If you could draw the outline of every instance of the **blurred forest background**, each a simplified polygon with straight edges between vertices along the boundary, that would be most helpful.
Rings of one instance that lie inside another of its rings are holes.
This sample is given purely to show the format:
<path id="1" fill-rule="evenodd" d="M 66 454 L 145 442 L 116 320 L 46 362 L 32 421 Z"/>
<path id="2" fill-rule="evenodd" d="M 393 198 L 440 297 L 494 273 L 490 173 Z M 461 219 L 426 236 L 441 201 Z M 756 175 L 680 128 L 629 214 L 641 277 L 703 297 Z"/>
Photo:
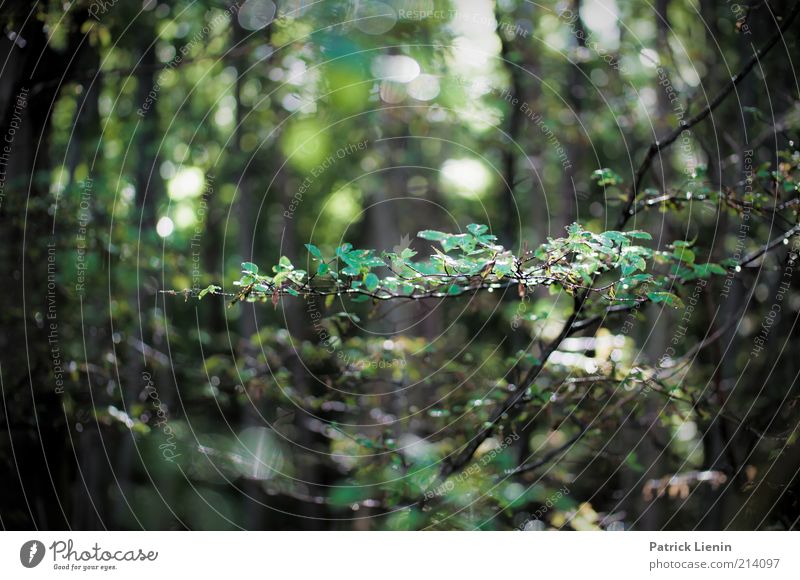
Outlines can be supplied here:
<path id="1" fill-rule="evenodd" d="M 800 110 L 796 71 L 798 2 L 788 1 L 462 0 L 305 1 L 301 0 L 89 1 L 1 2 L 0 136 L 0 257 L 6 284 L 1 296 L 0 524 L 7 529 L 780 529 L 797 528 L 800 509 L 797 447 L 799 279 L 795 273 Z M 541 287 L 519 297 L 517 287 L 445 300 L 366 302 L 286 296 L 252 304 L 197 292 L 213 283 L 232 293 L 245 261 L 267 270 L 283 256 L 309 270 L 308 243 L 329 255 L 344 242 L 379 251 L 433 253 L 420 230 L 464 231 L 469 223 L 486 224 L 501 243 L 520 256 L 576 222 L 593 233 L 618 229 L 632 190 L 637 197 L 626 227 L 651 233 L 650 249 L 728 268 L 674 290 L 684 306 L 654 300 L 600 320 L 592 309 L 568 338 L 558 336 L 573 299 Z M 513 413 L 495 412 L 522 383 Z M 547 363 L 530 386 L 518 376 L 542 362 Z M 709 115 L 681 133 L 681 124 L 706 111 Z M 652 162 L 637 184 L 637 171 L 650 152 Z M 678 129 L 673 144 L 650 146 Z"/>

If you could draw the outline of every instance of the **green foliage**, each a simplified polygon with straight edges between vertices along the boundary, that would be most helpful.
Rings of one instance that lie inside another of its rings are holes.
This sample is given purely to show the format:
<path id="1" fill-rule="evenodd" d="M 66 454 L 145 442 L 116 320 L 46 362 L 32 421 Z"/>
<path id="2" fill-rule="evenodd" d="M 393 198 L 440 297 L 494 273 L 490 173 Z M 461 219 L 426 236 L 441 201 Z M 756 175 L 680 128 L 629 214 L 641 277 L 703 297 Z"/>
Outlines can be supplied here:
<path id="1" fill-rule="evenodd" d="M 633 522 L 694 528 L 710 504 L 769 528 L 797 522 L 792 481 L 797 402 L 790 390 L 798 369 L 780 355 L 797 351 L 797 237 L 779 238 L 798 223 L 800 164 L 797 142 L 796 88 L 778 51 L 794 49 L 796 23 L 704 123 L 682 130 L 706 103 L 691 72 L 695 64 L 713 98 L 737 71 L 717 66 L 721 58 L 736 65 L 785 13 L 754 9 L 746 21 L 760 33 L 744 37 L 709 1 L 695 8 L 672 2 L 667 52 L 658 19 L 635 3 L 616 2 L 618 39 L 610 53 L 576 37 L 581 24 L 522 2 L 486 2 L 480 18 L 460 18 L 473 3 L 436 6 L 438 16 L 423 18 L 377 17 L 365 2 L 281 3 L 269 27 L 244 31 L 232 3 L 155 3 L 143 12 L 119 2 L 98 20 L 57 3 L 41 3 L 35 19 L 8 10 L 9 87 L 30 88 L 28 107 L 17 116 L 11 94 L 4 135 L 14 137 L 0 188 L 0 212 L 7 241 L 0 247 L 10 282 L 4 307 L 3 387 L 8 435 L 0 444 L 0 460 L 46 456 L 0 499 L 5 527 L 222 528 L 367 527 L 394 529 L 520 529 L 527 523 L 592 530 Z M 728 484 L 680 500 L 667 493 L 643 519 L 639 476 L 660 477 L 732 462 Z M 463 58 L 473 36 L 499 50 L 495 58 Z M 651 141 L 682 133 L 639 175 Z M 448 478 L 439 475 L 486 429 L 487 437 Z M 751 489 L 770 514 L 737 510 Z M 75 494 L 71 483 L 85 470 L 87 494 Z M 396 69 L 419 73 L 413 80 L 385 78 Z M 755 74 L 770 80 L 770 91 L 752 90 Z M 725 24 L 709 39 L 706 15 Z M 659 51 L 655 67 L 642 45 Z M 724 452 L 714 445 L 727 432 Z"/>
<path id="2" fill-rule="evenodd" d="M 358 249 L 347 243 L 336 248 L 334 255 L 326 257 L 316 245 L 306 244 L 311 261 L 317 261 L 316 274 L 310 276 L 303 270 L 297 270 L 285 256 L 273 268 L 274 276 L 259 274 L 258 266 L 249 262 L 242 263 L 242 276 L 233 284 L 240 288 L 233 301 L 275 300 L 281 295 L 348 295 L 360 300 L 443 298 L 470 292 L 499 289 L 517 286 L 522 296 L 540 285 L 573 294 L 586 289 L 607 302 L 636 300 L 637 287 L 648 286 L 650 300 L 678 307 L 681 301 L 671 293 L 658 291 L 658 286 L 669 287 L 676 276 L 684 280 L 726 273 L 719 264 L 694 265 L 695 255 L 688 242 L 676 241 L 672 252 L 656 252 L 637 243 L 653 239 L 648 232 L 640 231 L 609 231 L 597 234 L 586 230 L 577 224 L 569 226 L 565 237 L 548 240 L 537 249 L 518 256 L 498 244 L 486 225 L 469 224 L 466 233 L 452 233 L 430 230 L 419 231 L 418 238 L 436 243 L 427 259 L 415 261 L 416 252 L 407 247 L 398 253 Z M 655 268 L 648 269 L 648 262 L 665 265 L 668 275 L 659 275 Z M 595 288 L 594 279 L 614 276 Z"/>
<path id="3" fill-rule="evenodd" d="M 596 181 L 598 185 L 602 187 L 619 185 L 623 183 L 623 179 L 616 173 L 612 170 L 607 168 L 599 169 L 593 172 L 592 179 Z"/>

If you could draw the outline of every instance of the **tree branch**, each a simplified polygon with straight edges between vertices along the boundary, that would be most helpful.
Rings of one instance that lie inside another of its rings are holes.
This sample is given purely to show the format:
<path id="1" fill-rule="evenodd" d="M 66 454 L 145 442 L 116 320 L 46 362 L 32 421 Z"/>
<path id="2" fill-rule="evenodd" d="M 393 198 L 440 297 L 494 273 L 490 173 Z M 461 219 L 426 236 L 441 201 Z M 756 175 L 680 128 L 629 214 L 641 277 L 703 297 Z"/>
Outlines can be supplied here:
<path id="1" fill-rule="evenodd" d="M 770 251 L 795 235 L 800 234 L 800 224 L 797 224 L 786 232 L 761 248 L 744 257 L 738 264 L 739 267 L 743 267 L 756 260 L 756 259 Z"/>
<path id="2" fill-rule="evenodd" d="M 531 368 L 517 390 L 510 394 L 502 404 L 495 409 L 488 422 L 483 428 L 453 460 L 445 463 L 440 471 L 440 478 L 444 479 L 453 473 L 462 469 L 471 459 L 477 449 L 493 432 L 496 425 L 504 415 L 515 416 L 521 409 L 520 403 L 525 396 L 528 388 L 540 374 L 549 358 L 567 336 L 574 332 L 573 325 L 587 296 L 585 293 L 575 299 L 575 303 L 572 313 L 565 322 L 558 336 L 548 344 L 541 356 L 541 360 Z"/>
<path id="3" fill-rule="evenodd" d="M 617 223 L 616 229 L 621 229 L 632 215 L 633 205 L 639 193 L 643 179 L 652 165 L 656 155 L 676 141 L 680 135 L 708 117 L 733 91 L 750 72 L 755 66 L 780 40 L 800 11 L 800 2 L 796 2 L 791 11 L 779 29 L 751 58 L 737 74 L 733 76 L 727 86 L 698 113 L 687 121 L 682 120 L 678 127 L 674 128 L 664 139 L 658 139 L 650 144 L 644 159 L 637 170 L 634 178 L 634 182 L 624 209 Z"/>
<path id="4" fill-rule="evenodd" d="M 512 469 L 506 471 L 505 476 L 519 475 L 536 469 L 548 463 L 576 443 L 588 432 L 589 428 L 587 425 L 580 424 L 580 430 L 566 442 L 557 448 L 550 451 L 545 454 L 539 459 L 524 464 Z"/>

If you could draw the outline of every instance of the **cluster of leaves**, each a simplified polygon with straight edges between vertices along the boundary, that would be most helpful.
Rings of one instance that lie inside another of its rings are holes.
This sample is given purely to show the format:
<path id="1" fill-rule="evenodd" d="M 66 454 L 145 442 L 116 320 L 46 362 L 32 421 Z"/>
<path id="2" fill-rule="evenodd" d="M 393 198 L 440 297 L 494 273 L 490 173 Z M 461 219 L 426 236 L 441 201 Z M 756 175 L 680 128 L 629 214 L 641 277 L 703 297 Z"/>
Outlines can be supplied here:
<path id="1" fill-rule="evenodd" d="M 654 188 L 646 188 L 638 198 L 632 213 L 651 208 L 657 208 L 663 211 L 670 211 L 682 208 L 692 203 L 706 203 L 710 207 L 725 208 L 735 214 L 740 215 L 744 212 L 756 211 L 767 217 L 789 210 L 796 213 L 800 208 L 800 199 L 797 194 L 800 190 L 800 151 L 779 151 L 779 163 L 766 162 L 746 171 L 744 178 L 739 184 L 739 190 L 729 187 L 719 188 L 709 178 L 706 166 L 698 166 L 684 185 L 666 193 Z M 614 187 L 622 184 L 622 178 L 608 168 L 594 171 L 593 178 L 601 187 Z M 790 218 L 787 223 L 793 223 Z"/>
<path id="2" fill-rule="evenodd" d="M 417 253 L 411 248 L 377 254 L 375 250 L 357 249 L 346 243 L 337 248 L 333 256 L 327 256 L 314 244 L 306 244 L 314 272 L 296 268 L 287 257 L 282 257 L 269 274 L 262 273 L 253 262 L 243 262 L 241 278 L 233 283 L 238 287 L 232 301 L 272 301 L 276 304 L 282 295 L 352 295 L 353 301 L 452 297 L 468 292 L 516 287 L 521 298 L 535 287 L 547 287 L 553 292 L 565 291 L 570 294 L 588 290 L 607 301 L 624 303 L 647 300 L 679 306 L 679 299 L 669 291 L 677 278 L 684 281 L 713 274 L 725 274 L 725 269 L 719 264 L 696 264 L 690 242 L 678 241 L 667 251 L 657 251 L 638 243 L 651 240 L 651 235 L 643 231 L 612 231 L 594 233 L 574 224 L 568 227 L 566 236 L 549 240 L 535 250 L 517 255 L 498 244 L 486 225 L 470 224 L 464 233 L 448 233 L 432 230 L 420 231 L 417 237 L 438 243 L 426 260 L 413 260 Z M 605 284 L 595 286 L 595 280 L 606 274 L 610 275 Z M 210 286 L 199 294 L 218 293 L 221 288 Z M 655 266 L 664 265 L 664 271 L 659 274 Z"/>
<path id="3" fill-rule="evenodd" d="M 780 151 L 778 155 L 780 160 L 775 166 L 770 162 L 763 163 L 755 172 L 755 177 L 758 187 L 753 191 L 772 191 L 776 196 L 782 193 L 794 195 L 800 192 L 800 151 Z"/>

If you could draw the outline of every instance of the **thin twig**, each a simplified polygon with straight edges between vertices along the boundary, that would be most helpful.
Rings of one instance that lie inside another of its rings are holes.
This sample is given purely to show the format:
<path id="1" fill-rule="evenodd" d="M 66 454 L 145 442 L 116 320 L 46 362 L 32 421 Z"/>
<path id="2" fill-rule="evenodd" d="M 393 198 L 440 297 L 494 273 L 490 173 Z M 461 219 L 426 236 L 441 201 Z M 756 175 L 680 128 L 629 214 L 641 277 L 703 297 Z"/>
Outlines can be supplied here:
<path id="1" fill-rule="evenodd" d="M 548 463 L 556 457 L 567 450 L 581 439 L 589 430 L 589 426 L 582 425 L 579 431 L 566 442 L 557 448 L 550 451 L 545 454 L 540 458 L 534 461 L 526 463 L 515 468 L 506 471 L 505 476 L 519 475 L 536 469 Z"/>

